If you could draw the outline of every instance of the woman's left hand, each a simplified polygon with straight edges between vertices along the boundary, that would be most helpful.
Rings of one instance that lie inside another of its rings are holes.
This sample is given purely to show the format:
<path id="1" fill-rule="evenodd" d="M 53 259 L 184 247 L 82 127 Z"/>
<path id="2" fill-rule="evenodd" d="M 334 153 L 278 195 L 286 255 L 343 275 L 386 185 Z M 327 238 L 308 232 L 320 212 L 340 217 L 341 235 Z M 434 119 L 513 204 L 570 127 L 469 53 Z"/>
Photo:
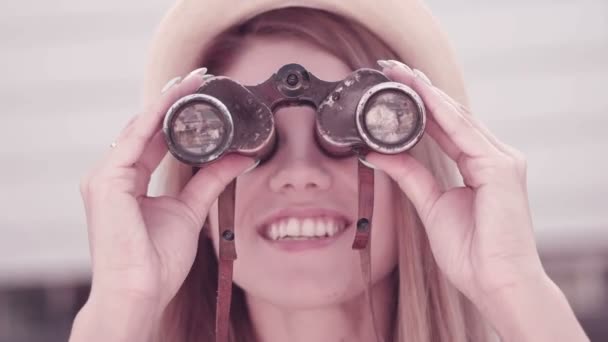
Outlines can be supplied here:
<path id="1" fill-rule="evenodd" d="M 422 97 L 427 109 L 427 132 L 448 156 L 456 162 L 465 185 L 443 191 L 431 173 L 423 164 L 407 153 L 396 155 L 367 154 L 366 160 L 385 172 L 396 181 L 414 205 L 425 227 L 432 250 L 439 267 L 456 287 L 474 302 L 482 305 L 485 299 L 511 288 L 547 280 L 536 248 L 528 200 L 526 178 L 526 162 L 522 153 L 500 141 L 463 106 L 432 85 L 425 75 L 400 65 L 384 69 L 385 74 L 394 81 L 408 85 Z"/>

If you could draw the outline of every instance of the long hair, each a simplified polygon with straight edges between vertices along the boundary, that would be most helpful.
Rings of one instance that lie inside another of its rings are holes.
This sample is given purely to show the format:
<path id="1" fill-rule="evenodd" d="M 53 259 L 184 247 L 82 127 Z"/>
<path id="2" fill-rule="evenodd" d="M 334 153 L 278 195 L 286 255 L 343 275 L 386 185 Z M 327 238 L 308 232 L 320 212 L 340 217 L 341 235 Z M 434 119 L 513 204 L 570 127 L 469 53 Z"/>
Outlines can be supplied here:
<path id="1" fill-rule="evenodd" d="M 435 261 L 423 226 L 413 206 L 406 196 L 399 190 L 397 197 L 400 210 L 395 211 L 398 236 L 398 263 L 394 287 L 397 295 L 395 315 L 391 319 L 393 342 L 475 342 L 488 341 L 491 335 L 486 325 L 472 303 L 452 286 L 442 274 Z M 221 74 L 240 51 L 247 37 L 284 35 L 314 43 L 344 61 L 353 70 L 364 67 L 375 68 L 377 59 L 401 59 L 390 47 L 360 24 L 326 11 L 306 8 L 284 8 L 263 13 L 227 30 L 217 37 L 200 61 L 213 74 Z M 212 243 L 209 238 L 201 234 L 197 255 L 192 268 L 184 283 L 165 311 L 158 336 L 160 341 L 175 341 L 194 342 L 214 340 L 215 307 L 218 272 L 218 266 Z M 411 152 L 428 167 L 443 188 L 448 188 L 460 181 L 454 165 L 437 146 L 433 141 L 425 137 Z M 243 290 L 233 283 L 233 295 L 230 320 L 231 342 L 257 342 L 249 316 Z M 164 194 L 177 194 L 192 175 L 190 169 L 168 157 L 162 162 L 160 174 Z"/>

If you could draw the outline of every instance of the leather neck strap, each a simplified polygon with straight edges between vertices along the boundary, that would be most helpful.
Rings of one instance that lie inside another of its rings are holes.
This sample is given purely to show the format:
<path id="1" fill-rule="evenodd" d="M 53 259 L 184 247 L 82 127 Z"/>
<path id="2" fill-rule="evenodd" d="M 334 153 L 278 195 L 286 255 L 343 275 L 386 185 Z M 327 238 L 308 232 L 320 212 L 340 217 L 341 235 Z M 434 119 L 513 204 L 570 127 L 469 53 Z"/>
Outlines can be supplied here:
<path id="1" fill-rule="evenodd" d="M 234 220 L 236 181 L 234 179 L 224 190 L 219 198 L 219 223 L 218 227 L 219 239 L 219 266 L 218 289 L 216 308 L 216 321 L 215 328 L 216 342 L 228 342 L 230 322 L 229 318 L 232 292 L 233 263 L 236 258 Z M 374 196 L 374 170 L 358 162 L 358 189 L 359 195 L 358 214 L 359 218 L 357 222 L 356 233 L 352 248 L 359 251 L 363 280 L 366 286 L 365 295 L 370 308 L 372 322 L 377 342 L 383 342 L 382 338 L 378 333 L 376 318 L 373 305 L 371 267 L 371 236 Z"/>
<path id="2" fill-rule="evenodd" d="M 356 233 L 352 248 L 359 250 L 362 275 L 365 286 L 365 295 L 368 302 L 373 328 L 377 342 L 383 342 L 382 337 L 378 334 L 377 323 L 373 304 L 372 287 L 371 258 L 371 234 L 374 198 L 374 170 L 368 167 L 359 160 L 358 167 L 358 195 L 359 199 L 358 208 L 358 214 L 359 218 L 356 228 Z"/>
<path id="3" fill-rule="evenodd" d="M 219 266 L 218 287 L 216 307 L 216 322 L 215 326 L 216 334 L 216 342 L 227 342 L 228 338 L 230 322 L 230 311 L 232 292 L 233 262 L 236 258 L 234 220 L 235 202 L 236 180 L 233 180 L 224 190 L 221 194 L 218 201 L 219 221 L 218 229 L 219 241 Z"/>

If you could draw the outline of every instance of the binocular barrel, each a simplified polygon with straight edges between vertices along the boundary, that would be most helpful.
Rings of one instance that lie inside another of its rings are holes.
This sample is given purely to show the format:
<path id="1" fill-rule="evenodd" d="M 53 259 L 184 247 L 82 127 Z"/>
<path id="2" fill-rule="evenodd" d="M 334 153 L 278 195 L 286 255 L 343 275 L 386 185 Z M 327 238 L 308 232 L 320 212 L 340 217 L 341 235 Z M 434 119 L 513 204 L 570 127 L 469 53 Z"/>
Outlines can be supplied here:
<path id="1" fill-rule="evenodd" d="M 406 85 L 391 81 L 381 72 L 371 69 L 358 69 L 342 81 L 328 82 L 318 79 L 299 64 L 287 64 L 263 83 L 253 86 L 244 86 L 227 77 L 216 76 L 206 80 L 195 93 L 181 98 L 170 107 L 165 117 L 163 129 L 170 152 L 179 160 L 193 166 L 200 166 L 214 161 L 228 153 L 238 153 L 262 160 L 268 158 L 275 147 L 276 137 L 273 112 L 279 107 L 308 105 L 316 108 L 316 123 L 314 128 L 318 143 L 330 155 L 341 156 L 372 151 L 388 154 L 400 153 L 413 147 L 422 137 L 426 122 L 425 107 L 419 95 Z"/>

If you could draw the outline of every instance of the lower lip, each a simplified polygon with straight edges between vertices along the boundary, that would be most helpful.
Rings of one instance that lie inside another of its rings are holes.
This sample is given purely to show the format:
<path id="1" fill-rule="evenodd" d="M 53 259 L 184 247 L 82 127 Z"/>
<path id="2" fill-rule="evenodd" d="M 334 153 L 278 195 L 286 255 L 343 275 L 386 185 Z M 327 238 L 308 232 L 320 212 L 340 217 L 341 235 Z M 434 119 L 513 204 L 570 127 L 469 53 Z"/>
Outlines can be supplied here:
<path id="1" fill-rule="evenodd" d="M 292 252 L 297 252 L 313 250 L 317 249 L 321 249 L 328 246 L 332 244 L 342 236 L 348 229 L 348 226 L 345 229 L 330 237 L 310 239 L 306 240 L 285 239 L 281 240 L 273 240 L 265 239 L 270 245 L 279 249 L 283 251 Z"/>

